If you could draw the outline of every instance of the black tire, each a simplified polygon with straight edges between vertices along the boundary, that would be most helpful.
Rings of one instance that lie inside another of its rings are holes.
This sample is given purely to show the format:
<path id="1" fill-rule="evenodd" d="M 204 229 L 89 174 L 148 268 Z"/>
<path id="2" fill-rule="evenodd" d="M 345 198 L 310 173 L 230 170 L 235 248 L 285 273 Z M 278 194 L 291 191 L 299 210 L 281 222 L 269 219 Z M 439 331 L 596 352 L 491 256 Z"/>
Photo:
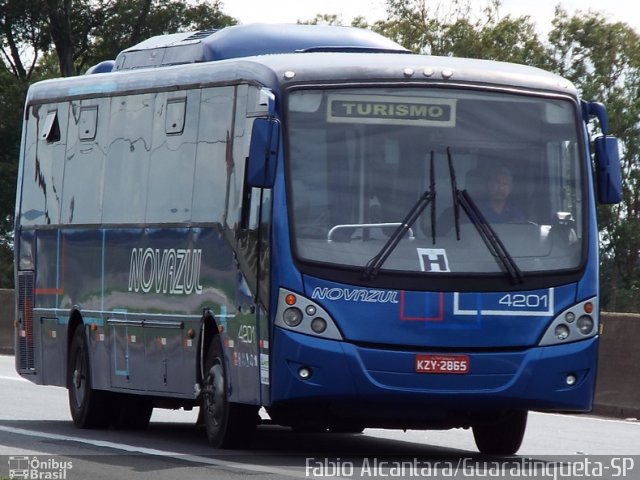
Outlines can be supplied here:
<path id="1" fill-rule="evenodd" d="M 67 384 L 70 410 L 74 426 L 85 429 L 100 429 L 107 428 L 111 421 L 111 414 L 109 393 L 91 388 L 92 382 L 91 371 L 89 359 L 88 344 L 85 333 L 84 325 L 80 324 L 76 328 L 73 335 L 69 352 L 69 359 L 67 373 Z"/>
<path id="2" fill-rule="evenodd" d="M 482 454 L 493 455 L 512 455 L 516 453 L 521 446 L 526 428 L 528 411 L 514 411 L 507 414 L 496 422 L 479 424 L 473 426 L 473 433 L 476 445 L 478 449 Z"/>
<path id="3" fill-rule="evenodd" d="M 233 403 L 228 401 L 227 394 L 227 376 L 222 346 L 219 337 L 217 336 L 213 338 L 206 357 L 202 393 L 201 411 L 209 443 L 215 448 L 242 448 L 250 445 L 258 420 L 258 406 Z"/>
<path id="4" fill-rule="evenodd" d="M 114 429 L 125 430 L 143 430 L 147 428 L 153 411 L 153 401 L 147 397 L 137 395 L 119 394 L 113 397 L 111 425 Z"/>

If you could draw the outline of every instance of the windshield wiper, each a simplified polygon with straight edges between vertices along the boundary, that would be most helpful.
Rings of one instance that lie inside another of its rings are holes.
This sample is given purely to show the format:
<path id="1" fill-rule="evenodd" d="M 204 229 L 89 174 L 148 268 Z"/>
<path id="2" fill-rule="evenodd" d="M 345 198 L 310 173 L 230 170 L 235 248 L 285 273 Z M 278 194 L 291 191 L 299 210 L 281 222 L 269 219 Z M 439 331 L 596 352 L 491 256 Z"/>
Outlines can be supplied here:
<path id="1" fill-rule="evenodd" d="M 460 204 L 458 198 L 458 194 L 457 181 L 455 171 L 453 165 L 452 157 L 449 146 L 446 150 L 447 154 L 448 162 L 450 178 L 452 194 L 453 202 L 453 209 L 455 228 L 456 238 L 459 242 L 460 239 L 460 223 L 459 210 Z"/>
<path id="2" fill-rule="evenodd" d="M 435 219 L 435 199 L 436 195 L 434 169 L 434 153 L 432 150 L 430 160 L 430 186 L 419 198 L 385 244 L 376 255 L 369 260 L 363 272 L 362 278 L 368 280 L 376 276 L 383 264 L 395 249 L 403 237 L 428 205 L 431 204 L 431 225 L 432 241 L 435 245 L 436 226 Z"/>
<path id="3" fill-rule="evenodd" d="M 447 152 L 453 192 L 454 204 L 454 213 L 456 228 L 457 239 L 460 240 L 459 209 L 460 205 L 467 215 L 489 249 L 491 253 L 499 259 L 509 277 L 514 284 L 519 284 L 523 282 L 523 274 L 495 231 L 491 226 L 469 194 L 466 189 L 461 191 L 457 188 L 452 158 L 449 147 Z"/>

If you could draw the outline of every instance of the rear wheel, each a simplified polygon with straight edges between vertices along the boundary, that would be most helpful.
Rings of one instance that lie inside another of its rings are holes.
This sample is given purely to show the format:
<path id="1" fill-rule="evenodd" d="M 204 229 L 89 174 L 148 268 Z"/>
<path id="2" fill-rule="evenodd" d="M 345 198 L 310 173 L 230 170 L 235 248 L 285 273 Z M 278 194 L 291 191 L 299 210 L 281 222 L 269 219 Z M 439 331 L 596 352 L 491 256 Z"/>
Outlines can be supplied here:
<path id="1" fill-rule="evenodd" d="M 73 421 L 77 427 L 86 429 L 95 428 L 107 428 L 111 420 L 110 411 L 109 393 L 104 391 L 96 390 L 91 387 L 92 383 L 88 347 L 84 326 L 80 324 L 74 331 L 69 352 L 69 361 L 67 375 L 67 385 L 70 410 Z"/>
<path id="2" fill-rule="evenodd" d="M 258 406 L 233 403 L 228 401 L 227 394 L 227 382 L 223 351 L 220 340 L 217 335 L 212 341 L 206 357 L 205 368 L 205 377 L 203 381 L 201 412 L 209 442 L 214 448 L 241 448 L 247 446 L 251 441 L 258 419 Z"/>
<path id="3" fill-rule="evenodd" d="M 492 455 L 512 455 L 516 453 L 521 446 L 526 428 L 528 411 L 513 411 L 502 417 L 497 422 L 479 424 L 473 426 L 473 434 L 477 447 L 481 453 Z"/>

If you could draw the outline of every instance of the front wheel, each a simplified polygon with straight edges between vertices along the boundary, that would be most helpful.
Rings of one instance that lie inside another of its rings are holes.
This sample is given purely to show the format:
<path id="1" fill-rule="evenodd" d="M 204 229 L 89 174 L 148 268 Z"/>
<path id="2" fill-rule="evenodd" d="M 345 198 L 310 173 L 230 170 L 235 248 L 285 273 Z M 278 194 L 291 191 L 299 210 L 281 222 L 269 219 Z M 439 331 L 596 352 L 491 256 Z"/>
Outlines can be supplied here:
<path id="1" fill-rule="evenodd" d="M 84 429 L 97 428 L 107 428 L 111 421 L 111 412 L 108 392 L 92 389 L 92 375 L 89 358 L 88 344 L 83 324 L 81 324 L 74 331 L 69 352 L 69 360 L 67 376 L 67 385 L 70 410 L 73 421 L 76 426 Z"/>
<path id="2" fill-rule="evenodd" d="M 528 411 L 514 411 L 507 414 L 495 422 L 478 424 L 472 427 L 475 441 L 477 447 L 482 454 L 495 455 L 512 455 L 516 453 L 521 446 L 526 428 Z"/>
<path id="3" fill-rule="evenodd" d="M 217 335 L 212 341 L 206 357 L 205 368 L 205 376 L 203 382 L 201 412 L 209 443 L 215 448 L 241 448 L 247 446 L 251 441 L 258 419 L 258 406 L 233 403 L 228 401 L 226 372 L 222 347 L 219 337 Z"/>

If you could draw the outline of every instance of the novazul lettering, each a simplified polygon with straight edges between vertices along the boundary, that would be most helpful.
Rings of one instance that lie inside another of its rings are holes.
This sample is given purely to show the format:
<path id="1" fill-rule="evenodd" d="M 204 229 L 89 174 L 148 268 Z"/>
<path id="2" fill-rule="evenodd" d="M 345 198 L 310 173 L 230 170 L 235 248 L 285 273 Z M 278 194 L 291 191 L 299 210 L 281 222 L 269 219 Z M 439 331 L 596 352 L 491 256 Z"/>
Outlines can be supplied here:
<path id="1" fill-rule="evenodd" d="M 128 291 L 148 293 L 153 290 L 157 293 L 179 295 L 196 293 L 201 295 L 202 291 L 200 280 L 202 249 L 170 249 L 134 248 L 131 253 Z"/>
<path id="2" fill-rule="evenodd" d="M 333 301 L 342 300 L 359 302 L 378 303 L 398 303 L 398 291 L 391 291 L 364 289 L 334 288 L 319 287 L 315 287 L 311 295 L 312 299 L 324 300 L 327 299 Z"/>

